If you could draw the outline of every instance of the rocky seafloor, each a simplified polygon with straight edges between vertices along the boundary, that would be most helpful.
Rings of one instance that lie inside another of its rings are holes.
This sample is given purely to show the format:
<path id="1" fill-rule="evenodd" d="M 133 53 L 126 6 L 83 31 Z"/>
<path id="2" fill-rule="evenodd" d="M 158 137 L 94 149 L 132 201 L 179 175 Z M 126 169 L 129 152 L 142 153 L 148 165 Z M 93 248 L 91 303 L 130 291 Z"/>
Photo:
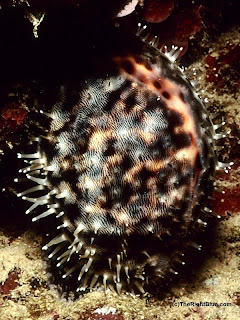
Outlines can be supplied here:
<path id="1" fill-rule="evenodd" d="M 219 172 L 217 176 L 218 187 L 225 193 L 214 193 L 210 208 L 222 218 L 213 218 L 212 226 L 206 233 L 202 252 L 195 256 L 196 261 L 189 260 L 185 270 L 181 271 L 174 279 L 172 284 L 160 299 L 147 294 L 143 297 L 115 294 L 111 292 L 94 292 L 88 293 L 76 300 L 59 293 L 57 285 L 52 282 L 47 263 L 42 255 L 42 232 L 38 230 L 24 217 L 24 203 L 15 197 L 13 179 L 17 171 L 14 167 L 15 155 L 18 151 L 19 141 L 24 140 L 29 127 L 28 115 L 32 107 L 37 84 L 31 79 L 32 71 L 40 60 L 39 54 L 31 50 L 35 47 L 34 41 L 40 40 L 40 52 L 48 54 L 48 49 L 44 40 L 49 34 L 62 36 L 69 20 L 79 19 L 78 12 L 83 4 L 85 13 L 94 7 L 90 1 L 69 1 L 66 15 L 59 11 L 60 2 L 52 1 L 52 7 L 44 1 L 23 1 L 1 1 L 0 19 L 1 29 L 0 35 L 1 63 L 2 67 L 0 101 L 1 105 L 0 130 L 0 147 L 1 151 L 0 178 L 1 195 L 0 200 L 0 320 L 61 319 L 68 320 L 93 319 L 100 320 L 155 319 L 174 320 L 227 319 L 236 320 L 240 318 L 240 287 L 239 283 L 240 228 L 240 97 L 240 27 L 237 14 L 237 1 L 164 1 L 139 1 L 136 10 L 122 18 L 116 18 L 117 13 L 128 1 L 120 1 L 108 10 L 103 10 L 103 4 L 91 11 L 91 15 L 85 21 L 80 23 L 80 28 L 87 23 L 89 34 L 96 28 L 97 23 L 113 21 L 118 24 L 135 27 L 138 20 L 146 21 L 150 30 L 161 38 L 167 45 L 178 44 L 185 46 L 185 53 L 179 60 L 190 80 L 197 80 L 196 88 L 213 114 L 217 112 L 231 131 L 221 143 L 225 147 L 220 153 L 221 160 L 235 162 L 229 173 Z M 81 34 L 80 41 L 84 42 L 88 36 Z M 201 303 L 211 303 L 219 305 L 196 305 Z"/>

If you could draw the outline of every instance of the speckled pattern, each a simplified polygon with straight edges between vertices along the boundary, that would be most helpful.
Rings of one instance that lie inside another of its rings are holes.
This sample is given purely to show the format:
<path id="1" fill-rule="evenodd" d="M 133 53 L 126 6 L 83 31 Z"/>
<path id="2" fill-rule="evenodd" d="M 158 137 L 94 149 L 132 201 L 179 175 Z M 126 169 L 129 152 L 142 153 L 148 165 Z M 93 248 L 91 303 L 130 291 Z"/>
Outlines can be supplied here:
<path id="1" fill-rule="evenodd" d="M 240 210 L 239 195 L 240 154 L 239 141 L 240 116 L 239 107 L 240 103 L 239 50 L 239 26 L 238 1 L 215 1 L 195 0 L 194 7 L 204 4 L 199 11 L 201 15 L 202 27 L 201 31 L 190 37 L 188 50 L 179 62 L 186 67 L 185 72 L 190 80 L 197 81 L 197 90 L 208 106 L 212 114 L 219 114 L 214 123 L 227 122 L 223 130 L 231 129 L 231 133 L 224 139 L 220 139 L 217 144 L 224 147 L 219 153 L 219 158 L 225 162 L 233 161 L 234 165 L 229 173 L 221 172 L 217 173 L 216 182 L 225 194 L 214 192 L 211 208 L 221 219 L 206 217 L 208 224 L 206 231 L 196 237 L 196 243 L 202 244 L 202 250 L 189 250 L 190 258 L 181 257 L 186 263 L 181 269 L 177 267 L 178 275 L 174 276 L 175 282 L 170 282 L 171 289 L 156 287 L 161 295 L 134 297 L 124 294 L 118 295 L 107 290 L 106 292 L 90 292 L 73 301 L 70 296 L 66 301 L 64 290 L 60 296 L 58 291 L 62 286 L 49 285 L 58 272 L 54 258 L 45 260 L 41 247 L 46 243 L 45 234 L 50 226 L 49 220 L 53 215 L 34 223 L 30 221 L 38 212 L 25 217 L 24 212 L 32 204 L 14 196 L 14 189 L 19 192 L 27 187 L 27 183 L 17 186 L 12 180 L 18 175 L 17 170 L 27 164 L 16 159 L 16 153 L 26 150 L 18 147 L 28 141 L 25 133 L 35 133 L 29 125 L 34 117 L 32 110 L 42 108 L 45 104 L 34 105 L 34 97 L 41 86 L 34 81 L 37 77 L 31 76 L 31 81 L 25 81 L 30 68 L 36 76 L 37 70 L 47 68 L 46 85 L 53 74 L 52 69 L 59 78 L 63 73 L 64 64 L 69 60 L 66 51 L 71 55 L 75 52 L 63 40 L 67 26 L 71 22 L 82 21 L 80 17 L 68 16 L 66 20 L 62 15 L 56 25 L 56 10 L 48 11 L 38 29 L 40 45 L 33 48 L 30 44 L 32 37 L 32 27 L 27 18 L 30 12 L 39 20 L 45 10 L 39 11 L 33 5 L 37 3 L 42 7 L 45 1 L 7 1 L 13 10 L 6 10 L 6 1 L 1 1 L 1 24 L 6 19 L 9 23 L 1 25 L 1 86 L 0 95 L 2 111 L 0 122 L 0 151 L 1 155 L 0 204 L 1 219 L 0 228 L 0 320 L 57 320 L 78 320 L 82 319 L 97 320 L 144 320 L 162 319 L 171 320 L 200 320 L 204 319 L 239 320 L 240 291 L 239 286 Z M 162 36 L 176 37 L 176 29 L 179 37 L 183 32 L 188 39 L 190 33 L 199 23 L 192 9 L 192 1 L 184 0 L 174 0 L 175 7 L 166 24 L 162 23 L 155 25 Z M 90 1 L 80 3 L 98 3 L 97 12 L 98 21 L 85 16 L 90 25 L 95 24 L 99 29 L 99 22 L 107 8 L 103 5 L 101 14 L 98 9 L 104 1 Z M 80 43 L 84 49 L 90 28 L 84 23 L 83 33 L 87 35 L 84 39 L 78 35 L 74 42 Z M 61 49 L 52 51 L 51 45 L 56 38 L 57 33 L 61 40 Z M 127 15 L 125 23 L 130 34 L 135 29 L 137 22 L 130 23 Z M 197 306 L 192 303 L 217 303 L 222 306 Z M 48 127 L 49 123 L 43 114 L 41 123 Z M 53 59 L 49 64 L 41 58 L 45 56 Z M 49 26 L 49 20 L 56 31 L 53 35 Z M 52 260 L 53 267 L 50 273 L 47 267 Z M 139 11 L 135 18 L 138 22 L 142 15 Z M 43 41 L 48 34 L 50 42 Z M 214 57 L 215 61 L 209 61 L 209 56 Z M 53 60 L 58 67 L 52 68 Z M 49 254 L 55 247 L 49 247 Z M 28 152 L 35 151 L 36 145 Z M 45 111 L 52 109 L 53 103 Z M 181 301 L 188 305 L 180 306 Z M 54 1 L 55 5 L 64 3 Z M 38 207 L 40 215 L 43 208 Z M 153 35 L 160 35 L 156 30 Z M 40 129 L 37 136 L 43 133 Z M 49 240 L 55 235 L 50 234 Z M 68 276 L 66 282 L 71 282 Z M 71 5 L 72 1 L 66 1 Z M 213 228 L 208 226 L 212 223 Z"/>
<path id="2" fill-rule="evenodd" d="M 42 106 L 42 119 L 38 121 L 47 132 L 32 139 L 34 153 L 19 154 L 20 158 L 26 159 L 28 166 L 20 170 L 34 184 L 29 188 L 18 195 L 32 204 L 26 213 L 34 214 L 33 221 L 52 215 L 59 219 L 59 234 L 43 248 L 53 250 L 48 257 L 57 257 L 57 267 L 64 267 L 63 278 L 74 277 L 78 278 L 77 291 L 91 290 L 98 281 L 120 293 L 121 289 L 144 292 L 144 284 L 153 281 L 160 283 L 169 272 L 176 273 L 173 266 L 176 262 L 180 263 L 186 246 L 199 246 L 188 237 L 191 229 L 201 230 L 205 223 L 201 218 L 205 209 L 207 195 L 211 191 L 215 169 L 218 164 L 214 145 L 215 131 L 206 109 L 178 67 L 164 55 L 150 45 L 135 37 L 131 42 L 124 41 L 125 47 L 119 54 L 115 47 L 114 54 L 103 54 L 88 74 L 60 85 L 57 91 L 54 104 L 50 107 Z"/>

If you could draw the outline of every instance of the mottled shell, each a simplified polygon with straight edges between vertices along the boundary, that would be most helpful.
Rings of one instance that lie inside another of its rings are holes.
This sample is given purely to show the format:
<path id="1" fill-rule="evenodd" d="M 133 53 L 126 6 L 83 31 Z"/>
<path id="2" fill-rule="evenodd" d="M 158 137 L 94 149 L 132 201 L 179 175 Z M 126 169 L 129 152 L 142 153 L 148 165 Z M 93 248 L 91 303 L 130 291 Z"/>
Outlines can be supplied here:
<path id="1" fill-rule="evenodd" d="M 63 269 L 63 278 L 73 277 L 77 279 L 76 290 L 90 290 L 99 282 L 108 287 L 120 291 L 144 292 L 144 284 L 163 280 L 173 269 L 174 261 L 179 258 L 184 247 L 191 244 L 191 232 L 202 224 L 201 215 L 206 203 L 206 195 L 211 189 L 216 163 L 216 158 L 213 143 L 213 127 L 206 110 L 193 88 L 176 65 L 156 49 L 136 38 L 122 36 L 117 33 L 109 46 L 93 50 L 89 57 L 92 67 L 82 69 L 81 73 L 56 85 L 53 98 L 42 103 L 41 107 L 43 115 L 40 123 L 47 131 L 33 143 L 37 150 L 35 154 L 22 154 L 18 157 L 29 159 L 35 158 L 28 167 L 22 170 L 33 183 L 32 187 L 19 195 L 33 203 L 26 213 L 32 213 L 41 206 L 41 211 L 36 213 L 33 220 L 38 220 L 46 216 L 56 217 L 59 222 L 59 234 L 43 248 L 51 250 L 50 257 L 57 257 L 57 266 Z M 31 197 L 25 196 L 31 192 L 36 194 Z"/>

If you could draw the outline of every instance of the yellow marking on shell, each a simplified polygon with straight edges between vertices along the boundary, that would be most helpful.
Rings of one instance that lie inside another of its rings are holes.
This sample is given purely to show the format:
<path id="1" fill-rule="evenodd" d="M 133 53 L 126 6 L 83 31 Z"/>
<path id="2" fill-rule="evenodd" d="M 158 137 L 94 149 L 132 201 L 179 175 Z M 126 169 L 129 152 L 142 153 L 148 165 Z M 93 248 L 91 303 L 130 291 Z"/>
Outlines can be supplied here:
<path id="1" fill-rule="evenodd" d="M 117 225 L 124 228 L 127 227 L 131 227 L 132 224 L 133 226 L 136 221 L 137 220 L 132 217 L 130 217 L 126 209 L 121 208 L 117 209 L 115 208 L 111 210 L 111 215 L 114 219 L 116 221 Z"/>
<path id="2" fill-rule="evenodd" d="M 129 217 L 125 212 L 121 212 L 118 216 L 118 221 L 126 225 L 127 227 L 129 222 Z"/>
<path id="3" fill-rule="evenodd" d="M 154 172 L 158 172 L 161 169 L 165 168 L 165 167 L 169 161 L 169 159 L 165 160 L 150 160 L 146 161 L 145 165 L 147 170 Z"/>
<path id="4" fill-rule="evenodd" d="M 132 195 L 129 199 L 128 203 L 131 204 L 135 202 L 139 197 L 139 195 L 137 194 L 133 194 L 135 195 Z"/>
<path id="5" fill-rule="evenodd" d="M 109 156 L 108 157 L 107 163 L 108 163 L 113 166 L 117 165 L 117 164 L 121 163 L 123 156 L 122 154 L 117 154 L 116 152 L 116 154 Z"/>
<path id="6" fill-rule="evenodd" d="M 91 205 L 87 205 L 84 207 L 84 211 L 87 213 L 91 213 L 95 211 L 94 208 L 96 206 Z"/>
<path id="7" fill-rule="evenodd" d="M 63 170 L 67 170 L 67 169 L 71 168 L 71 161 L 67 159 L 62 159 L 62 161 L 60 163 L 61 167 Z"/>
<path id="8" fill-rule="evenodd" d="M 149 144 L 153 142 L 156 138 L 157 135 L 150 132 L 146 132 L 142 130 L 137 130 L 137 135 L 139 135 L 145 142 Z"/>
<path id="9" fill-rule="evenodd" d="M 157 182 L 157 178 L 155 177 L 151 177 L 147 180 L 147 184 L 146 184 L 148 189 L 152 191 L 152 192 L 155 191 L 157 192 L 156 184 Z"/>
<path id="10" fill-rule="evenodd" d="M 114 134 L 112 130 L 108 130 L 104 131 L 103 130 L 101 131 L 97 131 L 92 133 L 89 143 L 89 149 L 92 150 L 97 150 L 101 149 L 102 146 L 105 140 L 109 139 L 114 136 Z"/>
<path id="11" fill-rule="evenodd" d="M 132 167 L 124 174 L 123 180 L 126 182 L 134 184 L 132 185 L 137 185 L 137 182 L 134 177 L 135 177 L 136 174 L 141 171 L 144 166 L 144 164 L 142 163 L 136 163 L 138 164 L 134 164 L 136 165 Z"/>
<path id="12" fill-rule="evenodd" d="M 191 146 L 182 149 L 178 151 L 174 154 L 174 157 L 176 160 L 184 162 L 185 161 L 191 161 L 196 158 L 197 154 L 197 150 L 195 146 L 191 145 Z"/>
<path id="13" fill-rule="evenodd" d="M 113 182 L 113 176 L 109 174 L 109 172 L 114 171 L 118 168 L 121 163 L 123 158 L 123 154 L 117 153 L 113 155 L 108 157 L 107 158 L 103 164 L 102 169 L 102 176 L 104 179 L 104 184 Z"/>
<path id="14" fill-rule="evenodd" d="M 75 203 L 77 199 L 77 195 L 75 193 L 72 189 L 70 184 L 65 182 L 66 181 L 61 181 L 59 185 L 58 184 L 59 194 L 65 194 L 65 197 L 64 197 L 67 202 L 71 203 Z"/>
<path id="15" fill-rule="evenodd" d="M 88 177 L 86 175 L 84 182 L 84 187 L 88 189 L 92 190 L 96 188 L 96 184 L 95 181 L 94 181 Z"/>

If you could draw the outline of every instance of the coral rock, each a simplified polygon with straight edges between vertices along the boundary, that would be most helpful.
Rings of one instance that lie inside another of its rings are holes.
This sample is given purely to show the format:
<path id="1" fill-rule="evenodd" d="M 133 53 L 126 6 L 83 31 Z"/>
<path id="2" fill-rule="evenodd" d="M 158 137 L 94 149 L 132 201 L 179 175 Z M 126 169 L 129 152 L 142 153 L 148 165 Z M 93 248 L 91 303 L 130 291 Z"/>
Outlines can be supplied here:
<path id="1" fill-rule="evenodd" d="M 174 8 L 174 1 L 172 0 L 152 0 L 147 3 L 145 8 L 144 11 L 144 19 L 149 22 L 154 23 L 158 23 L 163 21 L 167 19 L 171 13 Z"/>

